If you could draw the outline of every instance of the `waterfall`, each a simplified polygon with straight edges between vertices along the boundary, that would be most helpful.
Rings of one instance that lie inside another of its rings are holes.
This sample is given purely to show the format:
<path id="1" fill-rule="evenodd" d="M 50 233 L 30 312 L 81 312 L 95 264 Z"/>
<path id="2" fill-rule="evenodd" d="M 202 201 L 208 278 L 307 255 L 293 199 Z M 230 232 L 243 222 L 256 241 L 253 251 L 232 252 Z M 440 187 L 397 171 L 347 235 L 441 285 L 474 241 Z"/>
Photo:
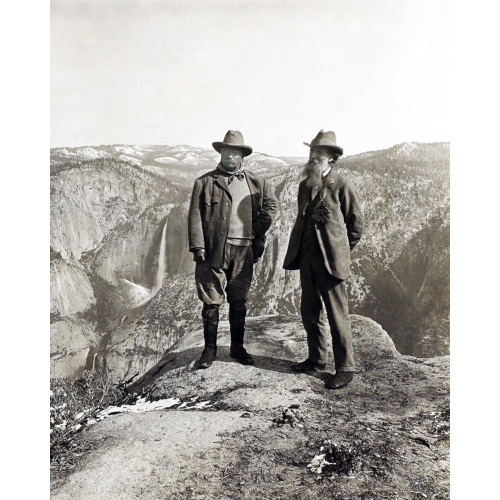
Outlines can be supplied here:
<path id="1" fill-rule="evenodd" d="M 166 260 L 165 256 L 166 240 L 166 233 L 168 218 L 163 227 L 160 246 L 158 258 L 158 265 L 155 279 L 155 283 L 152 289 L 152 295 L 156 294 L 163 285 L 165 277 L 166 269 Z"/>
<path id="2" fill-rule="evenodd" d="M 145 303 L 153 297 L 154 297 L 164 284 L 166 271 L 166 236 L 167 222 L 165 222 L 162 233 L 158 257 L 158 263 L 154 283 L 151 289 L 122 278 L 121 280 L 123 293 L 128 303 L 128 308 L 132 309 Z M 126 317 L 126 316 L 122 320 L 122 324 Z"/>

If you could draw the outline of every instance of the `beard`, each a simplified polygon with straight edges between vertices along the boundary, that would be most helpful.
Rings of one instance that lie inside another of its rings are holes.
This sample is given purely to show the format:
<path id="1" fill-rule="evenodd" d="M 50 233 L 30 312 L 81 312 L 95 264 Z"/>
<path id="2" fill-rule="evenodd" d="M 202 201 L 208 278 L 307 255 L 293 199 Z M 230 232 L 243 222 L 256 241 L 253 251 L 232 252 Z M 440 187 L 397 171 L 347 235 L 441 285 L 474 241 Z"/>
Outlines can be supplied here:
<path id="1" fill-rule="evenodd" d="M 323 162 L 319 162 L 314 160 L 309 160 L 304 166 L 302 173 L 305 179 L 306 186 L 310 188 L 314 188 L 318 189 L 322 187 L 323 183 L 323 171 L 325 170 L 325 166 Z"/>

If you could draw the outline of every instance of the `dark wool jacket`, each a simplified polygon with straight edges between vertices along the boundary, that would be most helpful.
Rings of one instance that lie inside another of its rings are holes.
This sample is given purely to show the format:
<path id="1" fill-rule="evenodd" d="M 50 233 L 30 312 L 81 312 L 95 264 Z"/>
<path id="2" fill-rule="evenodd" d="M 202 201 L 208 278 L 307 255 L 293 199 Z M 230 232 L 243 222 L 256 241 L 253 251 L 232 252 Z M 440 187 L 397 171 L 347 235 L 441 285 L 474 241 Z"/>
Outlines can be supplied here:
<path id="1" fill-rule="evenodd" d="M 192 194 L 188 218 L 188 227 L 189 247 L 190 251 L 200 248 L 205 249 L 207 263 L 216 268 L 223 267 L 224 249 L 229 229 L 232 199 L 228 187 L 227 178 L 217 169 L 203 175 L 195 181 Z M 265 235 L 271 224 L 277 209 L 277 200 L 266 180 L 262 177 L 248 170 L 245 170 L 245 177 L 248 184 L 252 200 L 252 229 L 253 235 L 265 240 Z M 240 182 L 236 180 L 232 182 Z"/>
<path id="2" fill-rule="evenodd" d="M 324 262 L 327 270 L 333 276 L 342 280 L 348 278 L 350 274 L 350 252 L 360 240 L 363 230 L 363 217 L 357 196 L 347 180 L 332 170 L 326 178 L 324 187 L 319 191 L 319 195 L 329 209 L 331 214 L 329 219 L 326 223 L 315 222 L 316 233 Z M 300 268 L 300 248 L 305 219 L 311 196 L 311 188 L 307 187 L 304 180 L 299 184 L 298 199 L 298 213 L 295 224 L 292 230 L 286 256 L 284 261 L 283 268 L 289 270 L 295 270 Z"/>

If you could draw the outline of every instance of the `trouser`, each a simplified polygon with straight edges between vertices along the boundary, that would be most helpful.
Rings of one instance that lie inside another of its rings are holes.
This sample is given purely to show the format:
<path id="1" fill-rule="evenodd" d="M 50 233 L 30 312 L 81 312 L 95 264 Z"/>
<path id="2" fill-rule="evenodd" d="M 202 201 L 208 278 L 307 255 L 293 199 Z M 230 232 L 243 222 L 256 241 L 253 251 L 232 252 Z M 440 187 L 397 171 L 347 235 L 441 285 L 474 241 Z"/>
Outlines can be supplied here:
<path id="1" fill-rule="evenodd" d="M 351 328 L 348 309 L 348 299 L 346 282 L 331 276 L 324 265 L 323 256 L 318 250 L 308 250 L 301 252 L 300 263 L 300 275 L 302 291 L 301 304 L 301 314 L 304 327 L 306 331 L 309 353 L 309 359 L 317 363 L 326 363 L 328 358 L 326 325 L 321 317 L 322 305 L 323 300 L 326 311 L 330 328 L 336 370 L 350 372 L 355 371 L 352 342 Z"/>
<path id="2" fill-rule="evenodd" d="M 199 298 L 203 303 L 202 316 L 205 324 L 206 318 L 212 318 L 218 322 L 218 309 L 224 302 L 226 294 L 229 305 L 229 316 L 231 339 L 231 346 L 243 346 L 246 312 L 246 302 L 253 274 L 253 252 L 251 246 L 241 246 L 226 244 L 224 264 L 224 268 L 213 268 L 205 262 L 196 264 L 195 279 Z M 215 325 L 215 336 L 210 329 L 209 338 L 215 342 L 217 328 Z M 207 344 L 207 336 L 205 332 L 205 341 Z"/>
<path id="3" fill-rule="evenodd" d="M 204 306 L 219 306 L 223 304 L 227 294 L 227 300 L 230 305 L 236 302 L 246 303 L 248 294 L 250 287 L 253 274 L 253 254 L 251 246 L 239 246 L 226 244 L 225 251 L 224 268 L 214 268 L 205 262 L 196 264 L 195 277 L 196 285 L 199 299 L 203 302 Z"/>

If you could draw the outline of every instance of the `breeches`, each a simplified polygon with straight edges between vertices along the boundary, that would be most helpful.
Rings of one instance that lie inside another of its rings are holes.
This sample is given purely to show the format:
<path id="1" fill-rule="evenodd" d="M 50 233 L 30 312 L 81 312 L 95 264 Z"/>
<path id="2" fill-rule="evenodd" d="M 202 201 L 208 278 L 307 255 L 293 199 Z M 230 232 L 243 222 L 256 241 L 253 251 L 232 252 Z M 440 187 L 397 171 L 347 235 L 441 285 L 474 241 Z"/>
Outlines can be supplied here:
<path id="1" fill-rule="evenodd" d="M 204 262 L 196 264 L 195 275 L 196 285 L 199 299 L 203 302 L 205 306 L 219 306 L 224 303 L 225 295 L 227 295 L 227 300 L 230 304 L 236 302 L 246 302 L 253 274 L 253 254 L 251 246 L 239 246 L 226 244 L 225 249 L 224 268 L 214 268 Z"/>
<path id="2" fill-rule="evenodd" d="M 348 309 L 348 295 L 345 281 L 336 278 L 330 275 L 324 264 L 322 255 L 312 251 L 301 252 L 300 261 L 300 275 L 302 291 L 301 302 L 301 313 L 303 324 L 307 334 L 309 354 L 309 359 L 318 363 L 326 363 L 328 358 L 327 340 L 328 336 L 328 330 L 321 315 L 324 304 L 330 328 L 336 370 L 352 372 L 355 368 L 353 352 L 351 328 Z"/>

